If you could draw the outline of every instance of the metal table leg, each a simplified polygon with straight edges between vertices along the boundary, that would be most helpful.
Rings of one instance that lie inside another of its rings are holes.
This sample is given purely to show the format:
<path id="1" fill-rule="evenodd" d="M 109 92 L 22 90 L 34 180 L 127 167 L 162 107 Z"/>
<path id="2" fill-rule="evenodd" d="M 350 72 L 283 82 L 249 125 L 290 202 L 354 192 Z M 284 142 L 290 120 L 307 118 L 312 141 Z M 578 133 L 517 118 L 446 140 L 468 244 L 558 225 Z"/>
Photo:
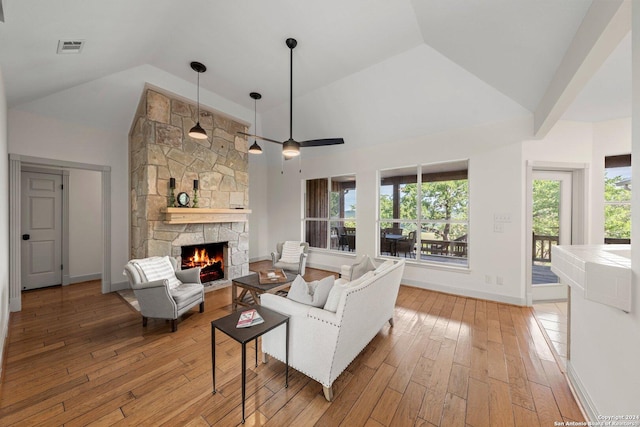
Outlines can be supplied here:
<path id="1" fill-rule="evenodd" d="M 243 343 L 242 346 L 242 424 L 246 423 L 245 422 L 245 408 L 246 386 L 246 343 Z"/>
<path id="2" fill-rule="evenodd" d="M 213 390 L 213 394 L 216 394 L 215 370 L 216 353 L 215 350 L 215 327 L 212 323 L 211 348 L 212 346 L 212 368 Z"/>

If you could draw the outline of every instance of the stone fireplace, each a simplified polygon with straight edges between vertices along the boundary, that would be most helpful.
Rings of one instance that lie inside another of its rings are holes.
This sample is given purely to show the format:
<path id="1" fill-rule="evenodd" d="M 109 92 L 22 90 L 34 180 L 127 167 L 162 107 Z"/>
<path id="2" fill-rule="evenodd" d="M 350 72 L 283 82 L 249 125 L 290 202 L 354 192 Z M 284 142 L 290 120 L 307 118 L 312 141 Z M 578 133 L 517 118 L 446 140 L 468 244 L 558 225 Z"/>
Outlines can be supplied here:
<path id="1" fill-rule="evenodd" d="M 236 210 L 240 211 L 248 207 L 248 150 L 246 137 L 238 136 L 237 131 L 247 132 L 247 126 L 219 113 L 207 111 L 200 106 L 200 123 L 210 137 L 205 140 L 192 139 L 186 134 L 196 121 L 196 105 L 156 89 L 144 88 L 129 137 L 131 192 L 130 258 L 170 255 L 179 258 L 183 257 L 183 247 L 187 246 L 220 243 L 224 245 L 223 278 L 230 279 L 248 274 L 248 223 L 245 217 L 236 219 L 217 215 L 213 211 Z M 198 180 L 198 210 L 192 207 L 180 208 L 181 213 L 206 213 L 192 216 L 198 220 L 169 221 L 167 210 L 170 192 L 170 177 L 175 179 L 174 195 L 184 191 L 194 200 L 194 180 Z"/>

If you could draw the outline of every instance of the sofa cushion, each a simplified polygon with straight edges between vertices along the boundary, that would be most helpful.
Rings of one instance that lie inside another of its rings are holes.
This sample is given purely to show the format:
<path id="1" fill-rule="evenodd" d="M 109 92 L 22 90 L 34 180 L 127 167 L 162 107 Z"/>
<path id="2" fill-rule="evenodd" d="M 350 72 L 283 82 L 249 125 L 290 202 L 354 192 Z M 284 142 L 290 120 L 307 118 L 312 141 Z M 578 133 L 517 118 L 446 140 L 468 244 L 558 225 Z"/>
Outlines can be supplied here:
<path id="1" fill-rule="evenodd" d="M 177 278 L 170 260 L 168 256 L 162 257 L 153 257 L 142 259 L 132 261 L 140 273 L 145 282 L 167 279 L 171 290 L 181 285 L 181 283 Z"/>
<path id="2" fill-rule="evenodd" d="M 300 261 L 300 255 L 303 249 L 299 242 L 293 241 L 285 241 L 282 247 L 282 254 L 279 261 L 285 263 L 293 263 L 298 264 Z"/>
<path id="3" fill-rule="evenodd" d="M 376 267 L 371 259 L 368 255 L 364 255 L 361 259 L 352 265 L 351 271 L 351 275 L 349 279 L 352 281 L 359 278 L 369 271 L 373 271 Z"/>
<path id="4" fill-rule="evenodd" d="M 324 306 L 324 309 L 329 311 L 336 312 L 338 308 L 340 301 L 341 297 L 345 290 L 359 285 L 373 276 L 373 272 L 367 272 L 362 276 L 357 279 L 350 282 L 344 283 L 336 282 L 329 293 L 327 300 Z"/>
<path id="5" fill-rule="evenodd" d="M 287 298 L 300 303 L 316 307 L 323 307 L 325 304 L 330 291 L 333 286 L 334 280 L 334 276 L 328 276 L 318 281 L 306 282 L 299 274 L 290 287 Z"/>

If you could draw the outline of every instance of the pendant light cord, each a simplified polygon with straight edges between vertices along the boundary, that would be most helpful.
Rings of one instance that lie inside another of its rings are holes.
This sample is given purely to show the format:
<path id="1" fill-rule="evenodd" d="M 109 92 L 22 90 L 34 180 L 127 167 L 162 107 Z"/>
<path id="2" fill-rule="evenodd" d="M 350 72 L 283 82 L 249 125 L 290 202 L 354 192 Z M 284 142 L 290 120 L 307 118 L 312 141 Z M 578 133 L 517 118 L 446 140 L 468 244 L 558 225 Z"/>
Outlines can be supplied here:
<path id="1" fill-rule="evenodd" d="M 290 48 L 290 137 L 291 141 L 293 139 L 292 134 L 293 112 L 293 105 L 292 107 L 293 99 L 292 91 L 293 89 L 293 48 Z"/>
<path id="2" fill-rule="evenodd" d="M 200 73 L 201 72 L 197 71 L 197 123 L 199 123 L 200 114 L 199 113 L 199 79 Z"/>

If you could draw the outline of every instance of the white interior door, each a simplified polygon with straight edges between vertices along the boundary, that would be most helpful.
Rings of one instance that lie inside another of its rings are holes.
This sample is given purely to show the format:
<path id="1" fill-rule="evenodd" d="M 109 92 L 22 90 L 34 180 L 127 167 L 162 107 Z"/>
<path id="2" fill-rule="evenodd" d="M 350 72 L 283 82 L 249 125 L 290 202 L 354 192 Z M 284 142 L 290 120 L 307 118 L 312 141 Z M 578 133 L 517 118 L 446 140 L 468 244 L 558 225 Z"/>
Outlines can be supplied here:
<path id="1" fill-rule="evenodd" d="M 532 261 L 530 283 L 531 283 L 533 301 L 556 300 L 563 300 L 567 298 L 567 290 L 566 285 L 560 284 L 557 276 L 550 270 L 551 264 L 551 247 L 555 245 L 570 245 L 572 233 L 572 173 L 561 171 L 544 171 L 534 170 L 532 175 L 533 181 L 532 200 Z"/>
<path id="2" fill-rule="evenodd" d="M 30 172 L 21 172 L 22 183 L 21 210 L 22 238 L 21 257 L 23 290 L 62 284 L 62 176 L 53 174 Z"/>

